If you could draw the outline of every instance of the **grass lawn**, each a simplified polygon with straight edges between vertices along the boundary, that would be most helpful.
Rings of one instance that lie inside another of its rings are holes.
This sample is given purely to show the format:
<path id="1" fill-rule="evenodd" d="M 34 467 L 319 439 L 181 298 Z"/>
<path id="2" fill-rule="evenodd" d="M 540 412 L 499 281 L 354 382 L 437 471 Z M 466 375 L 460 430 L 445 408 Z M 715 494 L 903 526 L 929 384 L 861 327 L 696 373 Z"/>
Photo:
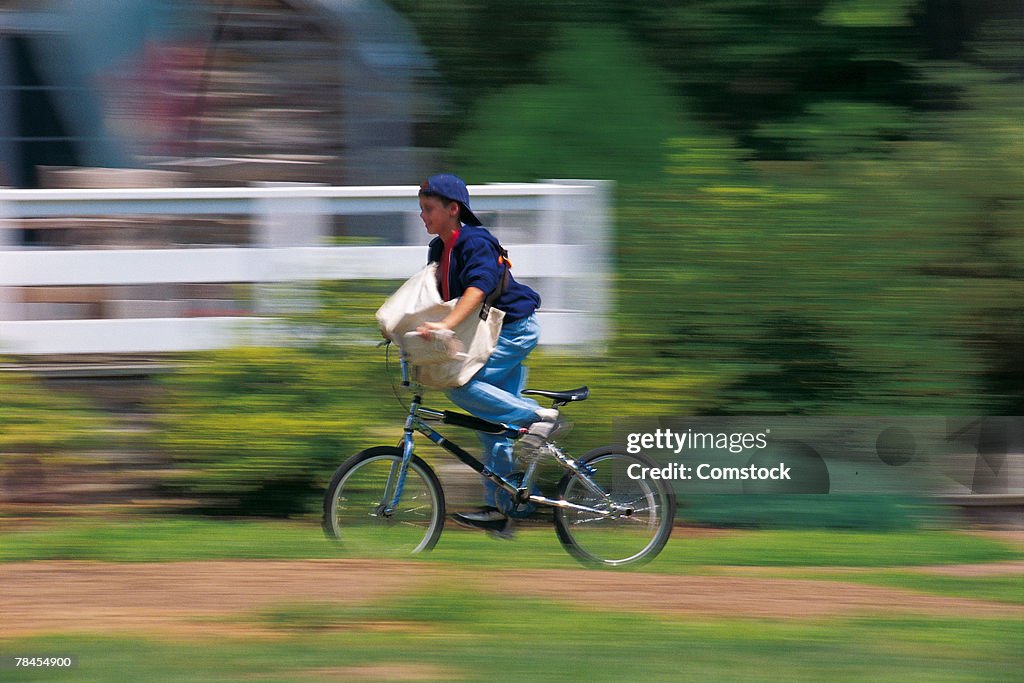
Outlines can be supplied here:
<path id="1" fill-rule="evenodd" d="M 1024 623 L 1017 617 L 984 618 L 956 613 L 925 616 L 884 614 L 786 618 L 650 614 L 609 603 L 577 603 L 504 594 L 487 586 L 487 569 L 577 568 L 561 549 L 551 528 L 526 528 L 513 543 L 500 543 L 470 532 L 447 530 L 424 566 L 480 570 L 481 582 L 418 587 L 357 606 L 320 601 L 317 586 L 310 586 L 309 598 L 221 616 L 185 618 L 185 627 L 171 632 L 131 630 L 91 633 L 86 622 L 79 631 L 0 640 L 0 655 L 76 655 L 77 669 L 66 672 L 2 670 L 0 680 L 94 681 L 507 680 L 647 680 L 651 681 L 824 680 L 962 681 L 1015 679 L 1024 665 Z M 987 537 L 952 531 L 889 532 L 765 531 L 712 532 L 679 528 L 663 554 L 640 572 L 664 574 L 728 573 L 738 566 L 761 567 L 757 576 L 868 583 L 931 594 L 1022 605 L 1020 576 L 942 576 L 921 572 L 922 566 L 998 562 L 1024 559 L 1024 552 Z M 241 558 L 338 558 L 344 553 L 323 537 L 314 519 L 283 522 L 127 517 L 122 519 L 25 522 L 3 521 L 0 560 L 8 562 L 49 559 L 92 560 L 114 562 L 165 562 Z M 224 636 L 202 635 L 220 627 Z"/>
<path id="2" fill-rule="evenodd" d="M 127 517 L 120 519 L 80 519 L 38 522 L 20 526 L 0 519 L 0 561 L 62 559 L 125 562 L 158 562 L 224 559 L 308 559 L 346 557 L 343 549 L 324 537 L 315 519 L 281 521 Z M 667 548 L 644 571 L 663 573 L 692 572 L 694 568 L 712 565 L 889 567 L 991 562 L 1024 558 L 1024 552 L 989 538 L 948 530 L 878 532 L 809 530 L 729 531 L 720 533 L 677 527 Z M 477 534 L 447 527 L 437 547 L 423 561 L 530 567 L 578 567 L 562 549 L 551 526 L 540 525 L 524 528 L 512 543 L 499 543 Z"/>
<path id="3" fill-rule="evenodd" d="M 4 671 L 6 680 L 144 681 L 452 680 L 720 681 L 755 680 L 916 680 L 939 681 L 1011 680 L 1020 674 L 1020 621 L 959 618 L 864 618 L 817 620 L 719 619 L 668 618 L 593 608 L 574 609 L 548 601 L 522 600 L 445 588 L 429 595 L 415 594 L 358 609 L 337 609 L 313 603 L 249 615 L 250 625 L 260 628 L 259 634 L 214 639 L 59 636 L 0 642 L 3 652 L 75 654 L 79 668 L 62 674 Z"/>

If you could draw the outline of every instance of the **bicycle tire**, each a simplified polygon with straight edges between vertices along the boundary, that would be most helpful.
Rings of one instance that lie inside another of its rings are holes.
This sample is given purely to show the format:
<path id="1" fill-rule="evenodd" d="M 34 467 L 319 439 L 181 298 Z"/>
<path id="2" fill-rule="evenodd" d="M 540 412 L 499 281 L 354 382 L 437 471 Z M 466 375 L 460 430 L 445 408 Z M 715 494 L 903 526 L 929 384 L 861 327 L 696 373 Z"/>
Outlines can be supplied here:
<path id="1" fill-rule="evenodd" d="M 397 509 L 386 515 L 379 514 L 382 502 L 393 497 L 388 474 L 402 464 L 402 449 L 388 446 L 380 446 L 365 450 L 351 457 L 336 470 L 325 494 L 322 527 L 329 538 L 340 540 L 346 549 L 356 554 L 375 557 L 407 555 L 430 551 L 437 543 L 444 525 L 445 505 L 443 490 L 437 476 L 427 463 L 414 454 L 411 458 L 401 499 Z"/>
<path id="2" fill-rule="evenodd" d="M 593 473 L 591 477 L 619 505 L 629 506 L 631 513 L 608 517 L 566 508 L 555 507 L 554 521 L 558 537 L 566 551 L 583 564 L 610 567 L 634 566 L 648 562 L 659 554 L 668 541 L 672 531 L 676 509 L 676 498 L 673 490 L 660 479 L 631 479 L 626 472 L 631 464 L 638 464 L 642 467 L 656 467 L 656 463 L 644 454 L 627 454 L 622 447 L 606 446 L 589 452 L 580 459 Z M 558 499 L 598 509 L 607 508 L 607 503 L 584 486 L 580 477 L 573 471 L 562 476 L 557 488 Z"/>

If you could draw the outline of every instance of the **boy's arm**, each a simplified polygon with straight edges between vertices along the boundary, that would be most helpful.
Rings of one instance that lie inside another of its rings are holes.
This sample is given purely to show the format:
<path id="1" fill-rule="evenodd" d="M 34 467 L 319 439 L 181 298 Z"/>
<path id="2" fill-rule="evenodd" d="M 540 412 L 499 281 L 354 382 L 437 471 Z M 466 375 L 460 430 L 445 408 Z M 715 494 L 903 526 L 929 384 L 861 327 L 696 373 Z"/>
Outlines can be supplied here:
<path id="1" fill-rule="evenodd" d="M 481 305 L 485 298 L 485 294 L 480 288 L 470 286 L 464 291 L 457 304 L 447 316 L 440 322 L 427 322 L 417 328 L 417 332 L 424 338 L 428 338 L 433 331 L 442 330 L 452 330 L 461 323 Z"/>

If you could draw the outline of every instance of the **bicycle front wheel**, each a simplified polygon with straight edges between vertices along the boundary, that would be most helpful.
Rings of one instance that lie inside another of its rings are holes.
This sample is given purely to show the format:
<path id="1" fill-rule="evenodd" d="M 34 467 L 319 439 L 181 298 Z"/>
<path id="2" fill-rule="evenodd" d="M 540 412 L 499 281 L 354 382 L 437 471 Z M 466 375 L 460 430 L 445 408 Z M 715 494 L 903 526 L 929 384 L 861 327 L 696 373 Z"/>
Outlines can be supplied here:
<path id="1" fill-rule="evenodd" d="M 554 520 L 559 540 L 568 552 L 583 563 L 615 567 L 639 564 L 650 560 L 663 549 L 671 534 L 676 508 L 675 494 L 663 481 L 647 478 L 631 478 L 630 474 L 638 474 L 639 468 L 629 471 L 631 464 L 649 468 L 657 465 L 646 456 L 626 454 L 621 448 L 605 447 L 591 452 L 579 459 L 591 473 L 588 482 L 572 471 L 564 476 L 558 484 L 558 497 L 566 502 L 585 507 L 592 511 L 569 508 L 555 508 Z"/>
<path id="2" fill-rule="evenodd" d="M 433 470 L 415 454 L 410 460 L 398 505 L 391 508 L 403 459 L 401 448 L 383 446 L 365 450 L 346 461 L 335 473 L 325 495 L 323 529 L 328 536 L 342 541 L 346 549 L 358 555 L 371 556 L 400 556 L 428 551 L 434 547 L 443 528 L 445 503 L 441 485 Z"/>

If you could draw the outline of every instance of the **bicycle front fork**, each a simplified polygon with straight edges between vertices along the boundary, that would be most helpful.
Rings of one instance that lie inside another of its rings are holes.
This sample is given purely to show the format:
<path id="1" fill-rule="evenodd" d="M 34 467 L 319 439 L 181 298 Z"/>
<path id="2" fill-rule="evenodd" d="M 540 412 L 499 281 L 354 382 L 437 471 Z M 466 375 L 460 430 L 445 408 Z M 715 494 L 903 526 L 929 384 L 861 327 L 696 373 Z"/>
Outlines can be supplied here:
<path id="1" fill-rule="evenodd" d="M 414 453 L 413 429 L 414 425 L 414 412 L 411 410 L 406 422 L 402 444 L 403 456 L 401 462 L 392 462 L 385 487 L 385 493 L 378 510 L 379 516 L 387 516 L 398 507 L 403 492 L 409 466 Z M 389 500 L 388 492 L 392 492 Z M 418 400 L 413 402 L 418 405 Z"/>

